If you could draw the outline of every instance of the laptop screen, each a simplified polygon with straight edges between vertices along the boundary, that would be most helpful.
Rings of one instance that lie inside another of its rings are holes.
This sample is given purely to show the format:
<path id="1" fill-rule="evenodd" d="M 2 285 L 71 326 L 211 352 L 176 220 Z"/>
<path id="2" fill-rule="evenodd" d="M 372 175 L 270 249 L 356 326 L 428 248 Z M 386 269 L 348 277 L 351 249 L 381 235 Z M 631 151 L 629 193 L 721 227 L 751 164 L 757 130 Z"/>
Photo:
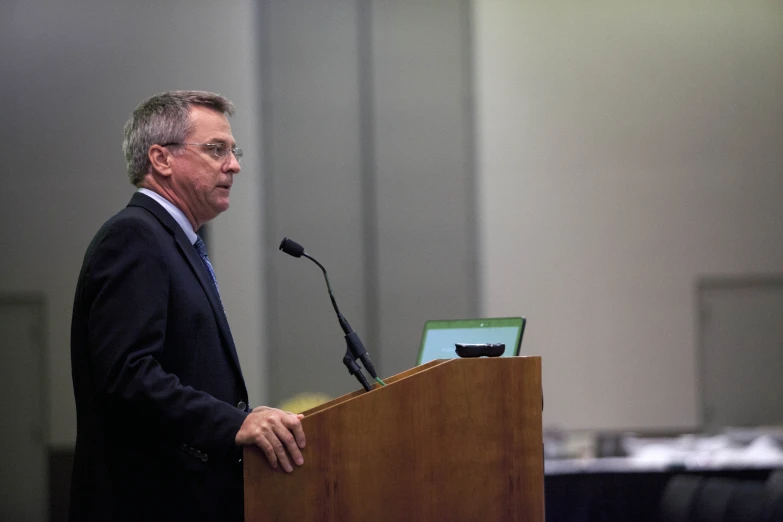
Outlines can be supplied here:
<path id="1" fill-rule="evenodd" d="M 455 343 L 468 344 L 503 343 L 506 347 L 503 356 L 515 356 L 519 354 L 526 319 L 521 317 L 511 318 L 493 318 L 462 320 L 430 320 L 425 323 L 420 348 L 418 361 L 419 365 L 438 359 L 449 359 L 457 357 Z"/>

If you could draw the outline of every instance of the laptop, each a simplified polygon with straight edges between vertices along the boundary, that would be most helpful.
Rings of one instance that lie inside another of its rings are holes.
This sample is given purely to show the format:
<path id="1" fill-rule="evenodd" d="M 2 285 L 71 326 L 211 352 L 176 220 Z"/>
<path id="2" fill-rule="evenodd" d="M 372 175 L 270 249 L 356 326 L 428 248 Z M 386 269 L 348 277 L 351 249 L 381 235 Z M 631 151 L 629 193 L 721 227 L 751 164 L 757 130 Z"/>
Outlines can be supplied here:
<path id="1" fill-rule="evenodd" d="M 493 318 L 458 320 L 430 320 L 425 323 L 419 353 L 417 366 L 438 359 L 449 359 L 457 357 L 455 344 L 480 344 L 501 343 L 505 344 L 505 351 L 502 356 L 506 357 L 519 355 L 523 335 L 526 322 L 525 317 L 512 317 L 508 318 Z"/>

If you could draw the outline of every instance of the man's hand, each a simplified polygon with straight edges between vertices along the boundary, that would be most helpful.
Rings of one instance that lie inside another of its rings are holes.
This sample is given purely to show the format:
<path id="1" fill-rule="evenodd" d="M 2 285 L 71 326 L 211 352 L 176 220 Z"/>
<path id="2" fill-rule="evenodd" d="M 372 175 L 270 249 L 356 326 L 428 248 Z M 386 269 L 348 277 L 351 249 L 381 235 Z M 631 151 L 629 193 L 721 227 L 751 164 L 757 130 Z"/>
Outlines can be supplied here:
<path id="1" fill-rule="evenodd" d="M 290 458 L 298 465 L 302 465 L 304 461 L 300 451 L 306 444 L 305 436 L 300 421 L 303 416 L 273 408 L 262 406 L 253 409 L 241 426 L 235 438 L 235 442 L 239 445 L 257 445 L 263 450 L 267 457 L 271 466 L 276 469 L 280 464 L 286 472 L 293 472 L 293 467 Z"/>

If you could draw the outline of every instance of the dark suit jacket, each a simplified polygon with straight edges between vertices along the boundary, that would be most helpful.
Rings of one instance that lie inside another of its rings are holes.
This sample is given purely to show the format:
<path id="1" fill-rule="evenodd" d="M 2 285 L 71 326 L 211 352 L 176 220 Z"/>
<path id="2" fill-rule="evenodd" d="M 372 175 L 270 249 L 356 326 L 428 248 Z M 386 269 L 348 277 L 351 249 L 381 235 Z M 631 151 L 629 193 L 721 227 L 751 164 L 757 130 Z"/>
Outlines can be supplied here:
<path id="1" fill-rule="evenodd" d="M 242 520 L 242 455 L 233 440 L 247 414 L 247 393 L 229 327 L 217 292 L 196 250 L 173 217 L 153 199 L 136 192 L 128 206 L 102 226 L 88 248 L 78 282 L 73 311 L 71 341 L 72 372 L 77 412 L 77 433 L 70 510 L 71 520 Z"/>

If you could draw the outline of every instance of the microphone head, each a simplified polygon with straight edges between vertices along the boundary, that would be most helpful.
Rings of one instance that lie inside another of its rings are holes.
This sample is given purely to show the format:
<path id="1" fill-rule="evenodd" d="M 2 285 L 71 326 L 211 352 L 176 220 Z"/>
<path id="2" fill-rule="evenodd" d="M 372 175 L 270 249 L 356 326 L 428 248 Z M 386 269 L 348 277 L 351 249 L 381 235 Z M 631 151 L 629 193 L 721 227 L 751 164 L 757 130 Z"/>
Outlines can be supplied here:
<path id="1" fill-rule="evenodd" d="M 292 240 L 284 237 L 280 244 L 279 249 L 280 250 L 296 258 L 300 258 L 304 252 L 304 247 Z"/>

